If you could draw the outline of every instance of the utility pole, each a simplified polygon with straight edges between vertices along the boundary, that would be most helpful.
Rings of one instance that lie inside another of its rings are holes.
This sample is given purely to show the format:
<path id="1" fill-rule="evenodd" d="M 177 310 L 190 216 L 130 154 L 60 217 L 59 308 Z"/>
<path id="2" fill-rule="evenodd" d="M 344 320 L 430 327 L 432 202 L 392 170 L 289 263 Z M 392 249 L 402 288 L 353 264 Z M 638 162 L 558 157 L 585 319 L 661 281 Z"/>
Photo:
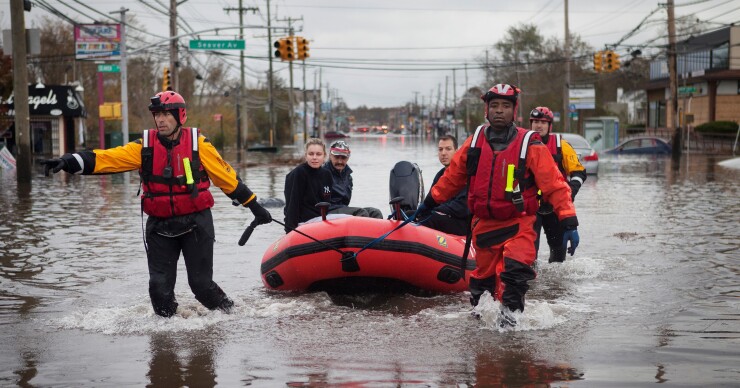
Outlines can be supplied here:
<path id="1" fill-rule="evenodd" d="M 469 114 L 469 103 L 468 92 L 469 92 L 468 88 L 469 86 L 468 82 L 467 61 L 465 64 L 465 93 L 463 99 L 464 97 L 465 107 L 465 133 L 466 137 L 467 135 L 470 131 Z M 458 139 L 458 142 L 460 142 L 460 139 Z"/>
<path id="2" fill-rule="evenodd" d="M 16 178 L 18 183 L 31 183 L 31 175 L 32 163 L 30 129 L 30 116 L 28 100 L 28 80 L 26 34 L 23 0 L 10 0 L 11 14 L 11 35 L 14 43 L 12 48 L 13 62 L 13 71 L 14 117 L 15 132 L 17 140 Z"/>
<path id="3" fill-rule="evenodd" d="M 419 92 L 417 91 L 411 92 L 415 94 L 414 103 L 415 108 L 418 107 L 418 96 Z M 415 119 L 414 125 L 416 128 L 416 121 Z M 411 113 L 410 111 L 409 113 Z M 418 117 L 417 118 L 418 120 Z"/>
<path id="4" fill-rule="evenodd" d="M 179 91 L 179 75 L 178 44 L 178 39 L 171 39 L 169 47 L 170 55 L 170 69 L 171 85 L 174 91 Z M 170 37 L 177 37 L 177 0 L 170 0 L 170 19 L 169 23 Z"/>
<path id="5" fill-rule="evenodd" d="M 289 131 L 294 138 L 294 123 L 295 119 L 294 114 L 294 97 L 293 60 L 289 60 Z M 288 21 L 289 38 L 293 42 L 295 47 L 294 33 L 294 29 L 292 25 L 293 21 L 301 21 L 303 20 L 302 16 L 300 19 L 295 19 L 290 17 L 280 20 L 277 21 Z M 304 63 L 305 66 L 305 60 Z"/>
<path id="6" fill-rule="evenodd" d="M 452 103 L 453 109 L 453 115 L 454 131 L 456 139 L 459 139 L 458 127 L 457 118 L 457 107 L 456 84 L 456 69 L 453 69 L 453 105 Z"/>
<path id="7" fill-rule="evenodd" d="M 323 122 L 323 113 L 322 87 L 323 69 L 319 67 L 318 82 L 318 111 L 320 115 L 319 117 L 317 130 L 316 133 L 316 137 L 321 138 L 321 130 Z"/>
<path id="8" fill-rule="evenodd" d="M 442 122 L 442 117 L 440 109 L 441 95 L 441 83 L 438 83 L 437 97 L 435 109 L 437 113 L 438 117 L 437 123 L 438 125 Z"/>
<path id="9" fill-rule="evenodd" d="M 270 6 L 270 0 L 266 0 L 267 8 L 268 41 L 268 56 L 269 60 L 268 81 L 268 98 L 269 120 L 269 136 L 270 146 L 273 146 L 275 123 L 274 111 L 273 90 L 273 71 L 272 60 L 273 56 L 272 49 L 272 42 Z"/>
<path id="10" fill-rule="evenodd" d="M 448 92 L 449 76 L 445 76 L 445 81 L 444 102 L 444 118 L 445 122 L 447 122 L 448 129 L 449 131 L 449 121 L 447 121 L 448 112 Z"/>
<path id="11" fill-rule="evenodd" d="M 681 137 L 681 129 L 678 124 L 678 118 L 677 114 L 678 110 L 677 81 L 677 61 L 676 38 L 674 8 L 674 0 L 667 0 L 668 28 L 669 41 L 668 52 L 669 83 L 670 99 L 669 113 L 671 118 L 671 125 L 674 131 L 672 143 L 672 158 L 674 162 L 679 162 L 682 150 Z"/>
<path id="12" fill-rule="evenodd" d="M 129 140 L 128 103 L 127 78 L 126 33 L 126 16 L 127 8 L 121 7 L 119 11 L 114 11 L 109 13 L 121 13 L 121 38 L 120 47 L 121 55 L 120 59 L 121 77 L 121 105 L 122 127 L 122 140 L 123 144 L 127 144 Z M 174 71 L 170 73 L 177 73 Z"/>
<path id="13" fill-rule="evenodd" d="M 236 140 L 237 158 L 237 163 L 241 163 L 241 154 L 243 146 L 242 137 L 242 129 L 241 117 L 244 117 L 244 127 L 248 134 L 248 115 L 245 103 L 237 109 L 244 110 L 238 115 Z M 230 10 L 239 12 L 239 39 L 244 40 L 243 25 L 244 27 L 243 18 L 243 13 L 247 11 L 252 11 L 253 13 L 259 10 L 257 7 L 250 7 L 244 8 L 242 5 L 242 0 L 239 0 L 239 8 L 223 8 L 228 14 Z M 240 89 L 239 93 L 241 97 L 246 95 L 245 84 L 245 76 L 244 71 L 245 67 L 244 62 L 244 50 L 240 50 Z"/>
<path id="14" fill-rule="evenodd" d="M 565 78 L 563 88 L 563 111 L 561 117 L 563 124 L 563 132 L 570 132 L 569 92 L 570 82 L 570 75 L 571 47 L 569 31 L 569 23 L 568 0 L 564 0 L 564 9 L 565 23 L 564 21 L 565 28 L 564 32 L 565 36 L 564 43 L 564 56 Z"/>
<path id="15" fill-rule="evenodd" d="M 304 145 L 306 141 L 307 143 L 308 122 L 307 112 L 308 106 L 306 84 L 306 69 L 305 58 L 302 62 L 302 68 L 303 88 L 302 92 L 303 98 L 303 135 Z"/>
<path id="16" fill-rule="evenodd" d="M 318 73 L 320 72 L 314 71 L 314 84 L 313 91 L 314 109 L 313 124 L 312 133 L 312 137 L 314 137 L 314 131 L 318 132 L 318 129 L 320 125 L 320 108 L 319 103 L 320 97 L 320 88 L 317 83 Z"/>
<path id="17" fill-rule="evenodd" d="M 487 48 L 485 51 L 485 65 L 486 63 L 485 73 L 486 89 L 489 88 L 492 83 L 492 80 L 490 79 L 489 60 L 489 52 Z"/>

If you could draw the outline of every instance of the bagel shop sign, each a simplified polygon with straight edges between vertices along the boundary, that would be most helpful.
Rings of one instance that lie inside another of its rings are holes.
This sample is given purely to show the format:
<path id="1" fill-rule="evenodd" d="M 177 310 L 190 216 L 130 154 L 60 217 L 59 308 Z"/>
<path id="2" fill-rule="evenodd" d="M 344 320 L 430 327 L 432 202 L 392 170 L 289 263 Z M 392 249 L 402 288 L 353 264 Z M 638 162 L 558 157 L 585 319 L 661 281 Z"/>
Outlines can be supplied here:
<path id="1" fill-rule="evenodd" d="M 29 114 L 32 116 L 54 116 L 85 117 L 87 116 L 81 96 L 75 91 L 73 86 L 46 86 L 43 88 L 38 88 L 34 85 L 30 85 L 28 91 L 28 96 Z M 0 98 L 0 107 L 8 109 L 5 116 L 14 116 L 14 95 L 13 94 L 7 99 Z"/>

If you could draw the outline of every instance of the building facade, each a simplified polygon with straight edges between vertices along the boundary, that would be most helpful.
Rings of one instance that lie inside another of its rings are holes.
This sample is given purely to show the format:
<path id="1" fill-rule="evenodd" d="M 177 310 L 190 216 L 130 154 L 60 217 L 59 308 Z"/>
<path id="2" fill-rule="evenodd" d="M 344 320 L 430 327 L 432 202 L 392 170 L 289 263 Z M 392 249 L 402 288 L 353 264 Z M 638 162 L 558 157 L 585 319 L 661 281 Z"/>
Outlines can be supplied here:
<path id="1" fill-rule="evenodd" d="M 677 43 L 677 61 L 679 126 L 690 124 L 694 126 L 713 121 L 731 121 L 740 122 L 740 26 L 730 26 L 708 33 L 687 39 Z M 647 127 L 652 129 L 669 128 L 673 120 L 667 108 L 670 101 L 669 74 L 667 58 L 661 57 L 650 62 L 650 80 L 646 88 L 648 104 L 647 111 Z M 685 114 L 688 121 L 684 120 Z"/>
<path id="2" fill-rule="evenodd" d="M 84 144 L 85 129 L 83 119 L 87 116 L 82 97 L 74 86 L 58 85 L 40 85 L 29 85 L 28 96 L 31 143 L 31 152 L 35 155 L 46 157 L 75 151 L 77 144 Z M 11 152 L 16 156 L 16 138 L 14 119 L 15 113 L 14 109 L 15 105 L 14 96 L 12 95 L 6 100 L 0 101 L 0 111 L 4 112 L 0 118 L 0 142 L 6 145 Z"/>

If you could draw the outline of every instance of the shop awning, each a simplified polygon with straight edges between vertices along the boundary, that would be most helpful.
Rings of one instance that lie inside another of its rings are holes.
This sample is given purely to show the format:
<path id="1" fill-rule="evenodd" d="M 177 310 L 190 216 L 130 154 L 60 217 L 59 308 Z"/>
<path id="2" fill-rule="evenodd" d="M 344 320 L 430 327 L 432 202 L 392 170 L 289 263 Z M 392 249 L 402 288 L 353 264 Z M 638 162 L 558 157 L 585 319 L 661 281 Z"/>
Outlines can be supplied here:
<path id="1" fill-rule="evenodd" d="M 30 85 L 28 90 L 29 96 L 28 100 L 30 116 L 57 116 L 80 117 L 87 117 L 87 115 L 81 95 L 75 91 L 75 86 L 53 85 L 47 85 L 42 88 L 38 88 L 34 85 Z M 3 105 L 9 109 L 6 115 L 10 116 L 14 116 L 14 95 L 10 95 L 9 99 L 0 101 L 0 105 Z"/>

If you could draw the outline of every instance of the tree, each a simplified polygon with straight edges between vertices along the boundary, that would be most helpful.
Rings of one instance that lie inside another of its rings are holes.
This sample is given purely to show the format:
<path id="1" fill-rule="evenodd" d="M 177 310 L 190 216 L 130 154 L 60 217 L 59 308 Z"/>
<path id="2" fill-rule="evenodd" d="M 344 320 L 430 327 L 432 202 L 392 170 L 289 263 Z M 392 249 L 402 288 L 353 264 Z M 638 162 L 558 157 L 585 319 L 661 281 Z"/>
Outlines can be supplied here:
<path id="1" fill-rule="evenodd" d="M 548 106 L 554 111 L 561 111 L 563 104 L 563 89 L 565 82 L 563 67 L 565 59 L 563 42 L 553 37 L 547 39 L 541 35 L 536 24 L 524 24 L 523 25 L 510 27 L 504 37 L 494 45 L 497 61 L 484 63 L 486 70 L 486 83 L 482 89 L 487 90 L 495 83 L 510 83 L 522 88 L 519 113 L 523 120 L 522 125 L 528 126 L 528 114 L 536 106 Z M 592 72 L 588 70 L 593 49 L 578 36 L 571 33 L 571 84 L 584 83 L 592 84 L 597 81 Z"/>

